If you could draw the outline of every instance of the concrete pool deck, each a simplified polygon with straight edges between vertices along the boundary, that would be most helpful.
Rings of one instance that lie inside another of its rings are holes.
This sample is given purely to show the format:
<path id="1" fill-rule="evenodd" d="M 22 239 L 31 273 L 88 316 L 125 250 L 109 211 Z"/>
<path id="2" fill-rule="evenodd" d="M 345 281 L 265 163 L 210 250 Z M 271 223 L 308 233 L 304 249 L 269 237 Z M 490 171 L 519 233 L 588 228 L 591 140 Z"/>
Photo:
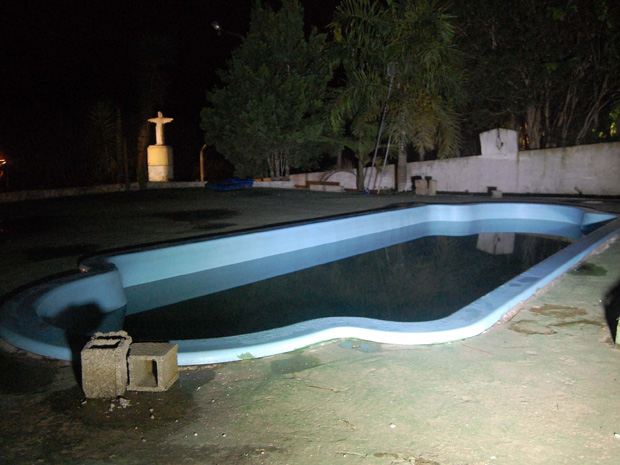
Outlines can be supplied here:
<path id="1" fill-rule="evenodd" d="M 126 393 L 127 403 L 83 399 L 71 365 L 4 351 L 1 357 L 0 405 L 4 413 L 0 426 L 0 452 L 4 463 L 224 463 L 307 464 L 311 463 L 508 464 L 539 463 L 618 464 L 620 457 L 620 418 L 615 409 L 620 403 L 619 352 L 612 344 L 603 309 L 604 296 L 620 283 L 620 240 L 586 260 L 590 266 L 566 274 L 523 304 L 516 317 L 472 339 L 435 346 L 403 347 L 333 341 L 283 355 L 182 371 L 180 379 L 168 393 Z M 0 294 L 4 298 L 22 287 L 54 274 L 75 271 L 78 258 L 93 252 L 226 231 L 409 203 L 441 202 L 454 203 L 489 201 L 489 197 L 463 196 L 420 197 L 409 194 L 371 196 L 276 190 L 214 192 L 198 189 L 137 192 L 0 204 L 0 242 L 2 246 Z M 620 201 L 599 199 L 518 198 L 522 201 L 556 202 L 620 213 Z"/>

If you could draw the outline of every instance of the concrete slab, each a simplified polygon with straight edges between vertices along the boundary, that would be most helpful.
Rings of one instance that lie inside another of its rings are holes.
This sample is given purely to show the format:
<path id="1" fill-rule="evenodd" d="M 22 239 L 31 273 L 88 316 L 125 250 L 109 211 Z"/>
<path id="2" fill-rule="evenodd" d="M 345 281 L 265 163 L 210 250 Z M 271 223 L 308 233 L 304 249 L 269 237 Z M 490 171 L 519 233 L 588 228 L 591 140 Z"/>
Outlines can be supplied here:
<path id="1" fill-rule="evenodd" d="M 620 287 L 620 240 L 586 259 L 587 264 L 564 275 L 513 312 L 513 317 L 475 338 L 450 344 L 409 348 L 352 341 L 333 341 L 290 354 L 202 368 L 182 369 L 178 381 L 166 392 L 125 392 L 123 400 L 84 399 L 72 365 L 0 351 L 0 368 L 7 376 L 0 377 L 0 445 L 4 464 L 140 463 L 244 463 L 295 464 L 322 463 L 471 465 L 580 464 L 617 465 L 620 454 L 620 425 L 615 407 L 620 401 L 618 367 L 620 352 L 614 345 L 607 320 L 613 300 L 607 299 Z M 34 280 L 74 269 L 80 255 L 107 249 L 393 205 L 418 203 L 421 197 L 409 194 L 377 196 L 263 189 L 244 192 L 214 193 L 201 189 L 165 189 L 0 205 L 2 252 L 0 256 L 0 293 L 4 296 Z M 575 204 L 615 212 L 620 211 L 620 203 L 613 199 L 527 197 L 527 201 Z M 494 201 L 488 196 L 449 196 L 425 197 L 424 202 L 462 202 Z"/>

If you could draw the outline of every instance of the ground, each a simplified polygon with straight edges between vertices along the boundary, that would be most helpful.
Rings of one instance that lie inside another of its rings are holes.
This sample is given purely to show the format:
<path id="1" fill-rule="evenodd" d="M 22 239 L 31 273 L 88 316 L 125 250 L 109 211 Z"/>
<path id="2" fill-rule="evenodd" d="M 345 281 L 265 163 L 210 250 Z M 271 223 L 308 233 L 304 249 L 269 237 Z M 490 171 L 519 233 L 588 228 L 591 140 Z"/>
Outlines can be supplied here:
<path id="1" fill-rule="evenodd" d="M 613 344 L 605 313 L 605 296 L 620 283 L 620 241 L 614 241 L 586 259 L 586 265 L 569 272 L 519 306 L 514 315 L 477 337 L 448 344 L 403 347 L 354 341 L 332 341 L 274 357 L 183 369 L 178 382 L 167 393 L 127 392 L 122 400 L 85 400 L 70 364 L 33 357 L 5 346 L 0 358 L 0 409 L 0 453 L 3 463 L 98 464 L 423 464 L 427 465 L 620 464 L 620 418 L 614 408 L 620 404 L 619 351 Z M 0 237 L 2 248 L 0 293 L 7 297 L 17 289 L 50 275 L 75 270 L 78 257 L 95 251 L 393 205 L 429 201 L 469 202 L 487 199 L 469 196 L 424 198 L 408 194 L 373 196 L 271 190 L 221 193 L 192 189 L 56 199 L 0 205 Z M 612 211 L 620 210 L 618 202 L 593 200 L 585 205 Z M 583 203 L 581 199 L 565 199 L 561 202 Z"/>

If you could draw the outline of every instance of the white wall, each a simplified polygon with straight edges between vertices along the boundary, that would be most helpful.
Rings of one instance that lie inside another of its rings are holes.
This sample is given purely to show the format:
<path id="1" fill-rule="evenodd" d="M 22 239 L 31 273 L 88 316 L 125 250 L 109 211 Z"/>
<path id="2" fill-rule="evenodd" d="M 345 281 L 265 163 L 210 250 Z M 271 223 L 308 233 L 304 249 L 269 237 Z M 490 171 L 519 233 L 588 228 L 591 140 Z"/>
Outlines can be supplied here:
<path id="1" fill-rule="evenodd" d="M 487 187 L 492 186 L 506 193 L 534 194 L 605 195 L 620 195 L 620 142 L 517 152 L 511 144 L 504 145 L 502 150 L 475 156 L 450 159 L 408 163 L 407 183 L 406 190 L 411 190 L 411 176 L 430 176 L 437 181 L 437 191 L 442 192 L 458 192 L 487 193 Z M 291 180 L 297 185 L 305 185 L 307 180 L 339 182 L 344 189 L 356 189 L 356 180 L 354 170 L 307 173 L 291 175 Z M 394 165 L 387 165 L 382 181 L 376 184 L 383 190 L 395 188 Z M 508 135 L 501 133 L 494 135 L 497 130 L 485 132 L 488 138 Z M 376 170 L 372 169 L 372 181 L 369 188 L 373 189 Z"/>
<path id="2" fill-rule="evenodd" d="M 613 195 L 620 195 L 620 142 L 615 143 L 526 151 L 510 154 L 496 154 L 412 163 L 408 163 L 408 183 L 412 175 L 431 176 L 437 180 L 437 190 L 445 192 L 487 192 L 487 186 L 493 186 L 506 193 L 556 194 Z"/>
<path id="3" fill-rule="evenodd" d="M 350 189 L 354 190 L 357 188 L 356 179 L 356 170 L 335 170 L 331 171 L 294 174 L 290 176 L 291 181 L 296 185 L 305 186 L 307 181 L 339 182 L 344 189 Z M 366 186 L 372 189 L 382 189 L 380 190 L 394 189 L 394 165 L 386 165 L 383 175 L 381 173 L 381 169 L 365 168 L 365 172 Z"/>

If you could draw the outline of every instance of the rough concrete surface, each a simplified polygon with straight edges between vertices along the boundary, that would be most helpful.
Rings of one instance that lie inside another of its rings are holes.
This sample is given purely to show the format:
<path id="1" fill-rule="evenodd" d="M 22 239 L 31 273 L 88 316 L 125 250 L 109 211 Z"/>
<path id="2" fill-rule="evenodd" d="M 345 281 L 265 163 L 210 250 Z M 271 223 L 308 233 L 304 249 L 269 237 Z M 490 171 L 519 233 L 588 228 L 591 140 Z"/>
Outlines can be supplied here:
<path id="1" fill-rule="evenodd" d="M 128 392 L 117 400 L 84 399 L 73 365 L 34 357 L 6 346 L 0 357 L 0 456 L 5 464 L 410 464 L 424 465 L 620 464 L 620 351 L 615 348 L 605 314 L 605 297 L 620 285 L 620 243 L 618 239 L 521 305 L 514 316 L 477 337 L 453 343 L 430 346 L 402 347 L 353 341 L 332 341 L 287 354 L 233 363 L 181 369 L 179 380 L 166 392 Z M 409 194 L 370 196 L 265 189 L 223 193 L 191 189 L 102 195 L 0 205 L 1 274 L 0 295 L 10 296 L 15 290 L 50 275 L 75 270 L 79 256 L 108 249 L 406 203 L 490 200 L 466 196 L 426 198 Z M 563 199 L 558 201 L 618 212 L 620 203 L 611 200 Z"/>
<path id="2" fill-rule="evenodd" d="M 146 342 L 148 343 L 132 343 L 129 353 L 127 364 L 129 371 L 129 384 L 126 389 L 138 391 L 148 391 L 155 392 L 168 390 L 178 378 L 179 374 L 177 361 L 178 345 L 170 343 L 164 343 L 160 342 L 156 343 Z"/>
<path id="3" fill-rule="evenodd" d="M 90 341 L 86 343 L 80 354 L 80 366 L 82 377 L 81 387 L 87 398 L 107 398 L 121 396 L 126 392 L 128 381 L 128 370 L 127 357 L 132 339 L 124 330 L 111 333 L 96 333 Z"/>

